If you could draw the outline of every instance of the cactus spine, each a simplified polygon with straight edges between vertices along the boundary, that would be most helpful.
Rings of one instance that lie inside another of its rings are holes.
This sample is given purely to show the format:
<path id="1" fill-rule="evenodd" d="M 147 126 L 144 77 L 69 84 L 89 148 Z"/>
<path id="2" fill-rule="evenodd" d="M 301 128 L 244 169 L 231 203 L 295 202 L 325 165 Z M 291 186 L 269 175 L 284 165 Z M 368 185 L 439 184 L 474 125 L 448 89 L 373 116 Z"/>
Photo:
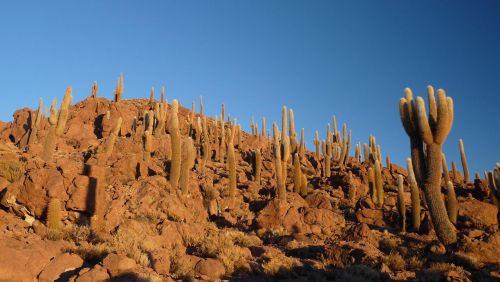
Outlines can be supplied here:
<path id="1" fill-rule="evenodd" d="M 187 137 L 184 141 L 182 146 L 182 150 L 184 154 L 182 155 L 181 168 L 180 185 L 182 194 L 187 194 L 188 190 L 188 183 L 190 175 L 190 172 L 193 168 L 196 156 L 195 152 L 194 147 L 193 139 L 191 137 Z"/>
<path id="2" fill-rule="evenodd" d="M 405 226 L 406 218 L 406 209 L 404 199 L 404 192 L 403 177 L 402 175 L 398 175 L 398 196 L 397 205 L 401 220 L 402 228 L 402 232 L 406 232 L 406 224 Z"/>
<path id="3" fill-rule="evenodd" d="M 170 183 L 174 191 L 176 191 L 178 187 L 180 177 L 181 165 L 181 138 L 179 126 L 178 111 L 179 106 L 178 102 L 175 98 L 172 102 L 171 114 L 169 127 L 171 138 L 171 150 L 172 154 L 170 170 Z"/>
<path id="4" fill-rule="evenodd" d="M 400 113 L 402 122 L 407 133 L 410 137 L 412 148 L 412 161 L 416 178 L 418 184 L 420 178 L 424 184 L 423 189 L 425 197 L 436 233 L 440 241 L 445 245 L 450 245 L 457 241 L 456 229 L 450 221 L 447 215 L 446 209 L 441 192 L 442 156 L 442 146 L 452 126 L 453 118 L 453 101 L 450 97 L 446 97 L 445 91 L 441 89 L 438 92 L 437 106 L 434 97 L 434 91 L 432 87 L 428 87 L 429 105 L 429 117 L 427 117 L 424 101 L 421 97 L 417 97 L 416 103 L 413 102 L 411 90 L 405 89 L 406 97 L 400 99 Z M 426 144 L 426 153 L 424 158 L 424 153 L 422 141 Z"/>
<path id="5" fill-rule="evenodd" d="M 470 180 L 469 175 L 469 171 L 466 156 L 464 148 L 463 140 L 461 139 L 460 138 L 459 143 L 460 152 L 462 167 L 463 167 L 464 177 L 464 182 L 468 183 Z"/>
<path id="6" fill-rule="evenodd" d="M 417 232 L 419 231 L 420 227 L 420 213 L 421 209 L 420 202 L 420 198 L 419 191 L 415 177 L 412 164 L 411 158 L 410 157 L 407 161 L 408 180 L 408 184 L 410 188 L 411 195 L 412 209 L 412 221 L 413 229 Z"/>
<path id="7" fill-rule="evenodd" d="M 455 192 L 454 187 L 451 181 L 450 181 L 446 183 L 447 191 L 447 198 L 446 205 L 449 219 L 455 226 L 457 222 L 457 211 L 458 213 L 457 201 Z"/>

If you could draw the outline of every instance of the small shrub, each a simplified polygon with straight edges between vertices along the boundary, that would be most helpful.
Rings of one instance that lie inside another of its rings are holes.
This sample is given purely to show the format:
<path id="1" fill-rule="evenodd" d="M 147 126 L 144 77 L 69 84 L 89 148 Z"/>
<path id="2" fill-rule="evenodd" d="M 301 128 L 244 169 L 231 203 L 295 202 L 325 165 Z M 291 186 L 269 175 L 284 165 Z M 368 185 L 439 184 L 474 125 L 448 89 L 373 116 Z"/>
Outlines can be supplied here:
<path id="1" fill-rule="evenodd" d="M 0 160 L 0 176 L 6 178 L 10 183 L 14 182 L 20 179 L 24 174 L 24 169 L 19 161 L 15 160 Z"/>
<path id="2" fill-rule="evenodd" d="M 266 262 L 262 265 L 264 273 L 271 276 L 282 275 L 286 275 L 290 273 L 294 268 L 303 266 L 302 264 L 297 258 L 288 257 L 283 254 L 279 253 L 278 255 L 271 257 L 266 257 Z"/>
<path id="3" fill-rule="evenodd" d="M 384 262 L 388 265 L 391 270 L 395 271 L 399 271 L 404 270 L 406 265 L 405 261 L 402 256 L 398 253 L 394 252 L 391 252 L 390 256 L 384 257 Z"/>

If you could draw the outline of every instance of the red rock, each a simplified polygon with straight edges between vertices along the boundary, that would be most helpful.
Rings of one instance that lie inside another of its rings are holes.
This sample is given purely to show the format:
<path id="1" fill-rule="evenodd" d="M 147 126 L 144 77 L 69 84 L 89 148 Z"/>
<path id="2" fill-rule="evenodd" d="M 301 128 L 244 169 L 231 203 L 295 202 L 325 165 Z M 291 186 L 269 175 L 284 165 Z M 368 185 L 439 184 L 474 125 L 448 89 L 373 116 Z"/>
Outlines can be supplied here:
<path id="1" fill-rule="evenodd" d="M 38 277 L 40 282 L 50 281 L 54 281 L 58 279 L 63 273 L 79 268 L 83 265 L 83 260 L 79 256 L 74 254 L 66 253 L 59 255 L 53 259 L 47 267 L 45 267 Z"/>
<path id="2" fill-rule="evenodd" d="M 157 251 L 153 252 L 152 257 L 152 265 L 154 270 L 158 273 L 164 275 L 168 275 L 170 272 L 170 267 L 171 263 L 170 258 L 170 254 L 169 252 L 165 250 L 160 250 L 162 251 Z"/>
<path id="3" fill-rule="evenodd" d="M 196 264 L 195 269 L 196 272 L 202 275 L 205 275 L 212 278 L 217 278 L 217 279 L 221 277 L 225 274 L 225 269 L 222 263 L 215 259 L 207 258 L 209 259 L 205 259 L 201 260 Z"/>
<path id="4" fill-rule="evenodd" d="M 107 281 L 110 277 L 108 273 L 104 268 L 99 265 L 96 265 L 95 267 L 89 270 L 85 269 L 80 272 L 78 277 L 76 278 L 75 282 L 86 282 L 103 281 Z"/>
<path id="5" fill-rule="evenodd" d="M 136 262 L 132 259 L 124 255 L 113 254 L 109 254 L 104 258 L 103 263 L 103 267 L 107 269 L 112 278 L 113 277 L 114 277 L 132 270 L 136 267 Z"/>
<path id="6" fill-rule="evenodd" d="M 477 199 L 466 199 L 468 200 L 459 202 L 458 207 L 458 213 L 459 217 L 463 217 L 463 221 L 468 221 L 475 227 L 481 229 L 490 226 L 498 226 L 497 215 L 497 209 L 494 205 L 476 200 Z"/>

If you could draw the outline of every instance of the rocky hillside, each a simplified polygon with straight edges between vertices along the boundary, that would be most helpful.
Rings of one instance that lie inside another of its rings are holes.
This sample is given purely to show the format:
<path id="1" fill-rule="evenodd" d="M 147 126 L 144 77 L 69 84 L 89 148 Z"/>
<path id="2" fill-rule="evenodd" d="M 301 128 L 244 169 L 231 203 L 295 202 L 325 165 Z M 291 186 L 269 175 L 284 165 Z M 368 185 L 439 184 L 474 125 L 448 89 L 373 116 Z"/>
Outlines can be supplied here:
<path id="1" fill-rule="evenodd" d="M 455 170 L 443 174 L 441 201 L 445 203 L 456 240 L 450 243 L 437 236 L 428 207 L 435 203 L 426 201 L 421 191 L 423 184 L 401 167 L 387 160 L 385 166 L 374 137 L 370 137 L 368 146 L 352 145 L 356 153 L 351 155 L 351 139 L 346 127 L 338 131 L 335 121 L 323 141 L 315 139 L 316 150 L 308 151 L 294 129 L 293 112 L 284 108 L 281 130 L 274 124 L 272 134 L 252 121 L 252 133 L 243 132 L 236 121 L 222 113 L 215 119 L 179 106 L 177 101 L 167 102 L 162 92 L 161 98 L 122 100 L 123 80 L 119 80 L 113 101 L 97 96 L 97 83 L 88 98 L 73 105 L 69 87 L 58 110 L 56 100 L 50 110 L 23 108 L 14 113 L 12 122 L 0 124 L 0 281 L 7 281 L 163 281 L 179 280 L 202 281 L 230 280 L 241 281 L 289 280 L 310 281 L 386 281 L 390 280 L 431 281 L 498 281 L 500 277 L 500 235 L 498 231 L 497 208 L 491 201 L 496 199 L 494 182 L 477 178 L 471 183 Z"/>

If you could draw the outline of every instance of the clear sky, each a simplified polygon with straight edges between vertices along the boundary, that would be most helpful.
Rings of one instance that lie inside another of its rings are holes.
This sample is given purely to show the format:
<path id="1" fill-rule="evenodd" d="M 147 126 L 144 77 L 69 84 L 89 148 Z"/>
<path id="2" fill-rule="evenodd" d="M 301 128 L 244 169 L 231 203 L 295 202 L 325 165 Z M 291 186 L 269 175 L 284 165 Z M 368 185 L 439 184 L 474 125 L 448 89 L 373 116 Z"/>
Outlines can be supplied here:
<path id="1" fill-rule="evenodd" d="M 186 107 L 203 94 L 206 114 L 213 115 L 219 113 L 221 104 L 248 129 L 251 117 L 267 116 L 269 128 L 273 120 L 280 121 L 281 106 L 286 105 L 294 109 L 297 129 L 304 127 L 310 145 L 315 129 L 324 137 L 327 123 L 335 113 L 340 124 L 346 122 L 353 133 L 353 141 L 367 142 L 369 133 L 375 134 L 384 154 L 389 154 L 394 162 L 402 164 L 409 154 L 409 141 L 399 120 L 398 103 L 405 87 L 411 87 L 416 95 L 424 95 L 427 84 L 446 89 L 455 102 L 455 122 L 444 147 L 448 159 L 459 162 L 458 139 L 463 137 L 471 173 L 493 168 L 496 162 L 500 162 L 500 1 L 233 1 L 46 1 L 1 1 L 0 9 L 0 120 L 11 121 L 14 110 L 26 106 L 36 107 L 39 96 L 48 101 L 55 96 L 62 98 L 67 85 L 73 86 L 75 101 L 81 100 L 89 95 L 92 82 L 97 79 L 100 87 L 99 95 L 111 98 L 116 78 L 123 71 L 125 79 L 124 98 L 148 97 L 151 85 L 158 89 L 165 84 L 168 99 L 177 98 Z"/>

